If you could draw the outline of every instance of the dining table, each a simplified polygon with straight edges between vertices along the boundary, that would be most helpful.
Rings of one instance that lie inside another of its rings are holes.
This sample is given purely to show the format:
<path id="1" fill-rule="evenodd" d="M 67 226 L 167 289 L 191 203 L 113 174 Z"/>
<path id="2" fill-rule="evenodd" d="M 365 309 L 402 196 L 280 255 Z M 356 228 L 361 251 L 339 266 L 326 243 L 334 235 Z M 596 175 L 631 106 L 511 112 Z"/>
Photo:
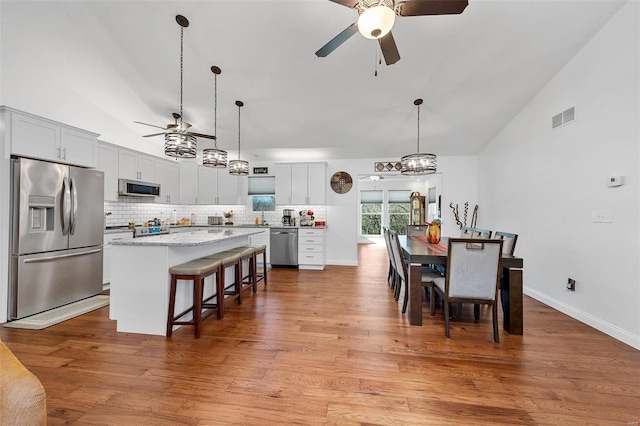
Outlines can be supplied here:
<path id="1" fill-rule="evenodd" d="M 422 267 L 429 265 L 447 265 L 448 238 L 442 238 L 439 243 L 433 244 L 428 242 L 426 238 L 421 236 L 413 236 L 399 235 L 398 239 L 404 255 L 408 263 L 408 289 L 409 295 L 407 313 L 411 325 L 422 325 Z M 503 311 L 503 329 L 510 334 L 523 335 L 523 259 L 509 254 L 502 254 L 500 262 L 502 273 L 499 286 L 501 303 Z"/>

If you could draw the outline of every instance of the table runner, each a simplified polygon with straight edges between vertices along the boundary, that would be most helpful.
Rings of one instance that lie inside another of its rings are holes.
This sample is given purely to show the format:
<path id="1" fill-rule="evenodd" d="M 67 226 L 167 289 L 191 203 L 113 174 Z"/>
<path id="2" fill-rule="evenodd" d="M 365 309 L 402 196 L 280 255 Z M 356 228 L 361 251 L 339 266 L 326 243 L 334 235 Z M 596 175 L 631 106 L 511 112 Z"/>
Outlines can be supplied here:
<path id="1" fill-rule="evenodd" d="M 448 248 L 439 243 L 435 244 L 428 242 L 427 238 L 422 236 L 413 236 L 409 237 L 417 241 L 423 245 L 436 252 L 440 254 L 446 254 L 448 250 Z"/>

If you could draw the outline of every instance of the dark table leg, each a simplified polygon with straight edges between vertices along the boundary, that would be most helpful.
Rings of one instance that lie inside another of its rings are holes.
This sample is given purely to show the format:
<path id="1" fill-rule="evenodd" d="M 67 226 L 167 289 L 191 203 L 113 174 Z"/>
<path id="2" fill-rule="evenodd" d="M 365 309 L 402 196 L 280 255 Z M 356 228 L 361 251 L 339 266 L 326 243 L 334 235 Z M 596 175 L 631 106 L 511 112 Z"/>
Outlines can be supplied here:
<path id="1" fill-rule="evenodd" d="M 503 326 L 504 330 L 511 334 L 518 335 L 523 335 L 523 292 L 522 269 L 510 269 L 504 268 L 503 271 L 501 289 L 501 299 L 503 311 Z"/>
<path id="2" fill-rule="evenodd" d="M 422 294 L 421 290 L 422 270 L 421 272 L 422 265 L 420 264 L 410 263 L 408 269 L 408 282 L 409 300 L 407 312 L 409 317 L 409 321 L 411 325 L 422 325 Z"/>

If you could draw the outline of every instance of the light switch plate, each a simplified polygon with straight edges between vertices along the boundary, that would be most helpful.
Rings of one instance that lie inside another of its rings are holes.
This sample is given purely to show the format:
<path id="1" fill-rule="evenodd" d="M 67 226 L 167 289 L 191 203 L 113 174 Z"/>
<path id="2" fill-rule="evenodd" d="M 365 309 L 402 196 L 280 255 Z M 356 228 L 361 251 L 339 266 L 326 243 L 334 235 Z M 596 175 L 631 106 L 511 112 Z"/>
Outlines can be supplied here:
<path id="1" fill-rule="evenodd" d="M 612 212 L 607 210 L 601 210 L 597 211 L 593 211 L 592 216 L 592 222 L 597 223 L 612 223 Z"/>

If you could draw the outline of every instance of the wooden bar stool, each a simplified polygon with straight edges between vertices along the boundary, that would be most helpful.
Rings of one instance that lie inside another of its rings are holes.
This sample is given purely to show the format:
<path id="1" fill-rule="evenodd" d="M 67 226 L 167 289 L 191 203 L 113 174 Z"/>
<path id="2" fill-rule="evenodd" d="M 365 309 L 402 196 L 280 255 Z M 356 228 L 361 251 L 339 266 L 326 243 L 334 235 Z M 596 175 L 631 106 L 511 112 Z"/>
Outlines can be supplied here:
<path id="1" fill-rule="evenodd" d="M 256 285 L 254 288 L 255 293 L 257 289 L 257 282 L 264 280 L 264 284 L 266 288 L 268 282 L 267 277 L 267 264 L 266 253 L 267 245 L 262 245 L 256 244 L 258 245 L 248 245 L 254 249 L 254 267 L 256 275 L 255 279 Z M 262 273 L 258 273 L 257 262 L 257 256 L 262 254 L 263 258 L 263 268 Z"/>
<path id="2" fill-rule="evenodd" d="M 232 250 L 228 250 L 205 257 L 207 259 L 221 260 L 221 268 L 220 275 L 222 291 L 221 292 L 224 303 L 221 304 L 221 318 L 224 317 L 224 304 L 231 300 L 236 299 L 238 300 L 238 304 L 242 304 L 242 257 L 241 253 L 230 251 Z M 233 282 L 227 286 L 226 282 L 226 270 L 229 268 L 233 268 Z"/>
<path id="3" fill-rule="evenodd" d="M 194 325 L 196 338 L 200 338 L 201 325 L 202 321 L 215 312 L 220 320 L 222 316 L 223 292 L 222 269 L 222 261 L 218 259 L 200 258 L 181 264 L 173 266 L 169 270 L 171 277 L 166 336 L 171 337 L 174 325 Z M 178 280 L 182 280 L 193 281 L 193 302 L 192 306 L 179 314 L 175 316 L 175 309 L 176 289 Z M 216 292 L 212 295 L 204 299 L 204 282 L 205 278 L 216 273 Z M 189 320 L 179 320 L 189 312 L 193 312 L 193 317 Z M 215 298 L 217 303 L 206 303 Z M 203 314 L 203 309 L 206 309 Z"/>
<path id="4" fill-rule="evenodd" d="M 257 274 L 255 246 L 249 245 L 238 247 L 228 250 L 229 252 L 238 253 L 240 257 L 242 277 L 242 291 L 249 287 L 252 287 L 254 294 L 257 290 Z M 245 275 L 243 265 L 246 260 L 249 267 L 248 274 Z"/>

